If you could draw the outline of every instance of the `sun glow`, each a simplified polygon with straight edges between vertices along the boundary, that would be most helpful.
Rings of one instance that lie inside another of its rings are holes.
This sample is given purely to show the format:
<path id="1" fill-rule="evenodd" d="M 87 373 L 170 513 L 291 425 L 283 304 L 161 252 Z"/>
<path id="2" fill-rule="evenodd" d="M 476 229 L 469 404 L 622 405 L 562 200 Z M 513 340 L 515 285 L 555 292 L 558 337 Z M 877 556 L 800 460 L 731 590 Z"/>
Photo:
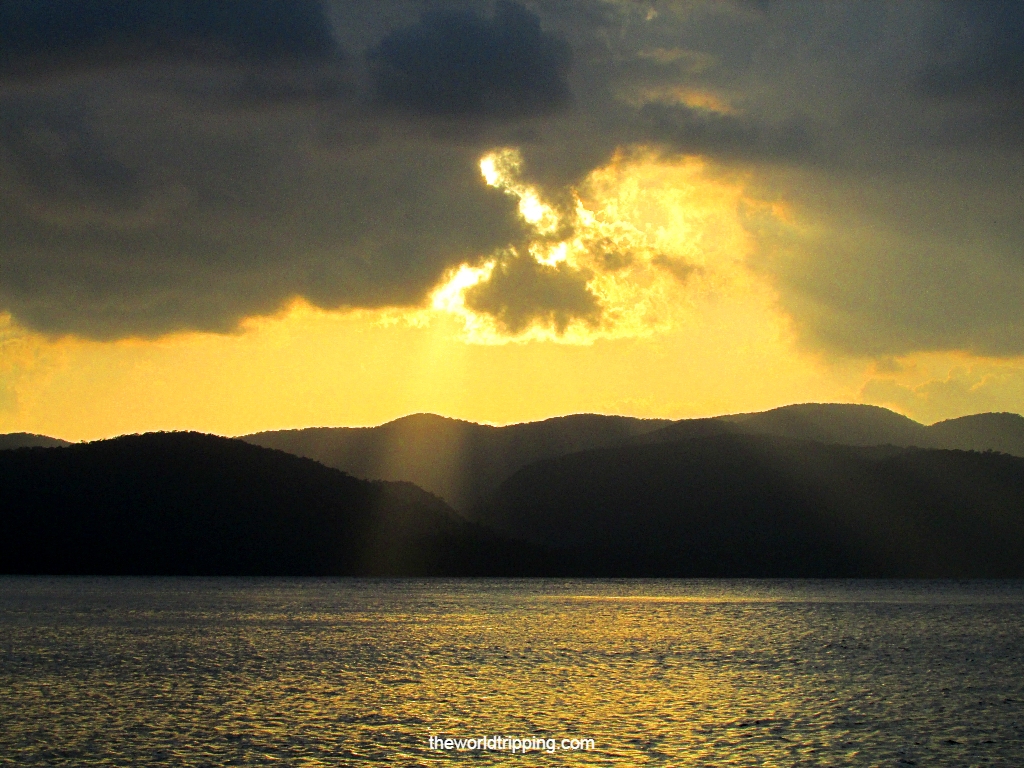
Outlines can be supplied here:
<path id="1" fill-rule="evenodd" d="M 522 159 L 519 151 L 513 148 L 506 148 L 485 155 L 480 161 L 481 173 L 489 186 L 502 190 L 519 199 L 519 215 L 541 235 L 549 235 L 555 233 L 559 226 L 559 216 L 553 208 L 542 201 L 536 189 L 519 181 L 522 165 Z"/>
<path id="2" fill-rule="evenodd" d="M 467 289 L 489 278 L 496 263 L 491 261 L 485 263 L 482 267 L 476 268 L 463 264 L 458 269 L 451 273 L 449 278 L 438 288 L 434 291 L 431 297 L 431 308 L 455 314 L 465 309 L 465 303 L 464 294 Z"/>
<path id="3" fill-rule="evenodd" d="M 711 172 L 704 161 L 692 157 L 670 162 L 644 153 L 618 157 L 609 165 L 593 172 L 575 192 L 575 209 L 559 212 L 543 200 L 540 191 L 521 182 L 522 158 L 514 148 L 487 153 L 480 161 L 480 170 L 486 183 L 520 199 L 520 212 L 534 233 L 527 253 L 542 267 L 567 269 L 584 281 L 601 309 L 599 322 L 578 318 L 559 330 L 538 322 L 515 334 L 503 333 L 491 317 L 468 308 L 465 292 L 490 280 L 496 265 L 506 256 L 500 251 L 479 266 L 465 264 L 449 274 L 431 297 L 431 308 L 458 316 L 465 324 L 467 342 L 492 344 L 543 339 L 572 344 L 589 344 L 600 338 L 648 337 L 694 321 L 695 308 L 710 292 L 720 296 L 755 290 L 763 301 L 770 300 L 743 263 L 753 247 L 743 219 L 749 209 L 775 218 L 773 206 L 748 199 L 742 178 L 728 178 Z"/>
<path id="4" fill-rule="evenodd" d="M 430 295 L 430 310 L 455 316 L 461 320 L 468 340 L 480 343 L 496 338 L 498 334 L 493 322 L 490 318 L 474 312 L 467 307 L 465 301 L 465 294 L 467 290 L 489 279 L 496 265 L 496 260 L 491 260 L 478 267 L 463 264 L 449 274 L 448 278 Z M 422 318 L 419 322 L 429 322 L 429 318 Z"/>

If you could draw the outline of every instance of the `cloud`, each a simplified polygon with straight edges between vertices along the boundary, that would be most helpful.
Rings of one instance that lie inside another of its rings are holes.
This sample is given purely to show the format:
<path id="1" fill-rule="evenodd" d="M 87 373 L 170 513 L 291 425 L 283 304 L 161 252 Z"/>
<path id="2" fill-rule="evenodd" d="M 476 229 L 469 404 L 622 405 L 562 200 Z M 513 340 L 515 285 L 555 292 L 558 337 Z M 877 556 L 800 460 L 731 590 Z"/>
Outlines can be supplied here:
<path id="1" fill-rule="evenodd" d="M 485 19 L 470 11 L 428 11 L 416 25 L 390 33 L 368 53 L 375 79 L 376 95 L 382 105 L 418 114 L 451 117 L 481 117 L 507 119 L 548 114 L 568 105 L 570 94 L 565 78 L 572 56 L 566 42 L 542 32 L 539 19 L 517 3 L 499 0 L 492 19 Z"/>
<path id="2" fill-rule="evenodd" d="M 163 219 L 169 211 L 184 204 L 184 191 L 124 162 L 83 120 L 82 115 L 74 110 L 33 109 L 31 105 L 10 100 L 0 118 L 0 165 L 6 196 L 20 201 L 26 212 L 37 220 L 58 225 L 97 225 L 120 229 L 132 229 L 147 226 Z"/>
<path id="3" fill-rule="evenodd" d="M 928 26 L 925 38 L 925 56 L 916 77 L 916 86 L 929 105 L 938 108 L 937 132 L 944 141 L 958 143 L 1002 144 L 1020 148 L 1024 142 L 1024 8 L 1019 3 L 1007 2 L 976 3 L 952 2 L 940 4 L 940 10 Z"/>
<path id="4" fill-rule="evenodd" d="M 679 104 L 648 103 L 639 108 L 639 117 L 644 141 L 659 143 L 677 152 L 688 154 L 706 154 L 722 158 L 781 158 L 806 155 L 813 145 L 813 134 L 802 118 L 792 118 L 780 124 L 772 124 L 735 115 Z"/>
<path id="5" fill-rule="evenodd" d="M 601 309 L 596 297 L 587 287 L 588 273 L 563 262 L 552 264 L 541 264 L 528 254 L 510 252 L 498 261 L 488 279 L 470 288 L 465 294 L 465 303 L 468 309 L 493 316 L 502 331 L 514 335 L 519 334 L 534 324 L 563 334 L 572 321 L 577 320 L 593 325 L 600 321 Z"/>
<path id="6" fill-rule="evenodd" d="M 24 74 L 62 68 L 102 65 L 106 66 L 171 57 L 191 61 L 202 59 L 221 61 L 239 60 L 263 62 L 286 60 L 310 60 L 336 57 L 339 52 L 322 7 L 316 0 L 251 0 L 241 3 L 230 0 L 134 0 L 58 0 L 43 3 L 30 0 L 10 0 L 0 5 L 0 67 L 10 73 Z"/>
<path id="7" fill-rule="evenodd" d="M 478 169 L 480 155 L 506 138 L 502 123 L 477 135 L 439 136 L 428 126 L 379 112 L 372 80 L 347 66 L 327 18 L 358 11 L 373 18 L 375 6 L 329 8 L 307 3 L 211 3 L 143 4 L 123 18 L 107 2 L 71 2 L 64 15 L 43 13 L 27 3 L 7 34 L 0 59 L 27 72 L 33 39 L 62 63 L 40 79 L 14 77 L 0 93 L 0 307 L 25 326 L 53 334 L 68 333 L 103 339 L 195 329 L 229 332 L 247 315 L 272 312 L 297 295 L 326 308 L 419 305 L 449 268 L 522 240 L 525 228 L 511 199 L 486 185 Z M 565 47 L 542 34 L 536 17 L 507 3 L 489 17 L 461 14 L 465 27 L 520 58 L 505 72 L 498 65 L 484 85 L 489 94 L 530 113 L 564 97 L 564 82 L 544 81 L 546 64 L 562 66 Z M 541 70 L 523 73 L 523 56 L 539 53 Z M 413 30 L 455 18 L 427 14 Z M 362 39 L 367 49 L 378 49 L 382 40 Z M 104 51 L 102 68 L 90 51 Z M 140 57 L 153 65 L 136 70 Z M 357 17 L 345 32 L 361 28 Z"/>
<path id="8" fill-rule="evenodd" d="M 951 366 L 946 374 L 917 383 L 906 383 L 885 375 L 873 377 L 864 386 L 861 394 L 864 401 L 893 407 L 927 423 L 971 413 L 998 412 L 1017 412 L 1024 401 L 1024 370 L 1019 359 L 1004 363 L 985 361 Z"/>
<path id="9" fill-rule="evenodd" d="M 124 2 L 120 0 L 60 0 L 44 3 L 15 0 L 0 5 L 0 86 L 60 89 L 60 79 L 80 79 L 87 75 L 137 80 L 146 75 L 168 87 L 220 106 L 272 106 L 288 102 L 324 101 L 351 92 L 349 58 L 337 40 L 323 5 L 316 0 L 255 0 L 243 3 L 232 0 L 189 0 Z M 92 89 L 103 86 L 94 79 Z"/>
<path id="10" fill-rule="evenodd" d="M 935 98 L 972 100 L 994 98 L 1020 99 L 1024 94 L 1024 8 L 1017 2 L 996 0 L 990 3 L 960 2 L 945 3 L 942 12 L 933 22 L 928 39 L 928 60 L 920 73 L 919 85 L 926 94 Z"/>
<path id="11" fill-rule="evenodd" d="M 971 177 L 978 170 L 955 166 L 956 160 L 949 158 L 951 178 L 905 179 L 877 175 L 870 180 L 837 180 L 833 174 L 802 172 L 792 175 L 783 193 L 800 215 L 799 220 L 787 223 L 752 211 L 747 224 L 759 248 L 750 265 L 779 289 L 781 302 L 797 322 L 804 345 L 855 356 L 905 355 L 915 351 L 958 350 L 986 356 L 1012 356 L 1024 352 L 1024 321 L 1013 308 L 1024 304 L 1024 207 L 1008 178 L 1022 170 L 1019 161 L 1008 160 L 1005 168 L 987 175 L 988 187 Z"/>
<path id="12" fill-rule="evenodd" d="M 349 146 L 338 152 L 309 155 L 287 144 L 276 153 L 215 135 L 169 147 L 160 168 L 133 153 L 145 147 L 112 146 L 82 150 L 82 167 L 70 175 L 60 155 L 29 155 L 39 168 L 29 177 L 37 186 L 12 190 L 0 220 L 5 232 L 0 300 L 20 322 L 52 334 L 73 333 L 101 338 L 196 329 L 227 331 L 246 315 L 270 313 L 296 295 L 323 306 L 388 306 L 420 303 L 449 265 L 472 259 L 521 237 L 513 202 L 484 184 L 475 165 L 478 153 L 472 148 L 424 148 L 412 141 Z M 160 182 L 180 185 L 180 195 L 162 202 Z M 47 170 L 62 188 L 38 190 Z"/>
<path id="13" fill-rule="evenodd" d="M 496 253 L 526 253 L 539 236 L 513 198 L 480 177 L 479 159 L 505 146 L 519 149 L 522 185 L 535 189 L 571 230 L 576 191 L 595 170 L 635 150 L 668 160 L 699 153 L 709 168 L 743 177 L 749 202 L 750 270 L 773 286 L 804 345 L 850 355 L 900 355 L 919 350 L 963 349 L 996 356 L 1024 353 L 1024 325 L 1017 319 L 1024 294 L 1024 154 L 1020 65 L 1024 17 L 1015 3 L 794 4 L 701 2 L 649 4 L 600 0 L 537 0 L 530 2 L 303 0 L 138 2 L 79 0 L 43 3 L 0 3 L 0 309 L 34 330 L 107 338 L 193 329 L 228 331 L 247 315 L 271 312 L 298 295 L 321 307 L 423 306 L 435 287 L 462 264 L 478 265 Z M 510 258 L 466 298 L 512 333 L 532 323 L 602 322 L 592 289 L 613 274 L 622 284 L 640 270 L 617 250 L 576 261 L 592 272 Z"/>

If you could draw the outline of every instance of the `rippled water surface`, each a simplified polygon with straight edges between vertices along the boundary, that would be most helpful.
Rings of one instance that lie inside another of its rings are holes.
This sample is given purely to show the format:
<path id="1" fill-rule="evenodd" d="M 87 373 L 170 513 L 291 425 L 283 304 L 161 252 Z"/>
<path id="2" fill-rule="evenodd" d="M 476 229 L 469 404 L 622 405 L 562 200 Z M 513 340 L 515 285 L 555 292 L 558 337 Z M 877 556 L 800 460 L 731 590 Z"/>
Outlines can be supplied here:
<path id="1" fill-rule="evenodd" d="M 441 765 L 445 764 L 695 766 L 1024 766 L 1024 583 L 676 581 L 448 581 L 2 578 L 0 582 L 0 765 L 209 765 Z M 494 736 L 595 740 L 592 751 L 431 751 L 428 738 Z"/>

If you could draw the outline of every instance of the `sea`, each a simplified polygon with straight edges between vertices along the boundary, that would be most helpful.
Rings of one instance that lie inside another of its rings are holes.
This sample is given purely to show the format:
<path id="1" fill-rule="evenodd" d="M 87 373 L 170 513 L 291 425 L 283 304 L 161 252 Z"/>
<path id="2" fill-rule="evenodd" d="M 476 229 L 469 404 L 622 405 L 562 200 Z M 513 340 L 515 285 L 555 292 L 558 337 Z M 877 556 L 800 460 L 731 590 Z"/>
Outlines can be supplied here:
<path id="1" fill-rule="evenodd" d="M 743 766 L 1024 766 L 1024 581 L 446 580 L 0 577 L 0 766 Z"/>

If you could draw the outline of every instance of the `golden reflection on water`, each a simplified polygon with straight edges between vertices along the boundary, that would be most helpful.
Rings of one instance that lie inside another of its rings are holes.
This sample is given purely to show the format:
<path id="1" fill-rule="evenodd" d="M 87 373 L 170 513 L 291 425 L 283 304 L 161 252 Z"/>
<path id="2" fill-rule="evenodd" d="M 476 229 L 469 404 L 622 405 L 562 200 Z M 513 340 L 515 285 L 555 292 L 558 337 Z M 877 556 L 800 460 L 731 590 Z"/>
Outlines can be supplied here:
<path id="1" fill-rule="evenodd" d="M 0 579 L 0 692 L 0 765 L 209 765 L 440 766 L 471 761 L 475 765 L 776 766 L 815 765 L 1017 765 L 1024 750 L 1024 587 L 1019 583 L 987 585 L 840 585 L 687 582 L 96 580 Z M 460 737 L 503 735 L 595 739 L 594 752 L 456 754 L 428 750 L 430 735 Z"/>

